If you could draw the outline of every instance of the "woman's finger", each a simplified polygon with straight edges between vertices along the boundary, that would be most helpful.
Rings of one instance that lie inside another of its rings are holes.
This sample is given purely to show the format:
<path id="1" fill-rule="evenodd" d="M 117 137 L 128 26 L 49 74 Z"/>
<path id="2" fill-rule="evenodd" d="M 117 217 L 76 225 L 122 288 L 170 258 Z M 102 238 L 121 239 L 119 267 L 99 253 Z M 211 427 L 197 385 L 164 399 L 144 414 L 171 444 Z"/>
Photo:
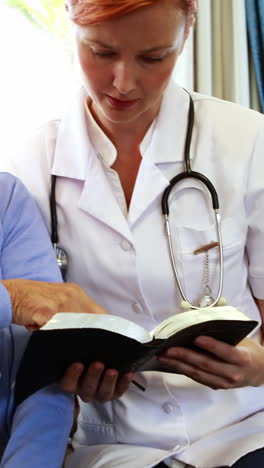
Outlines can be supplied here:
<path id="1" fill-rule="evenodd" d="M 78 388 L 79 384 L 79 381 L 84 370 L 84 365 L 81 363 L 72 363 L 67 369 L 64 375 L 60 381 L 60 385 L 63 391 L 68 392 L 77 393 Z"/>
<path id="2" fill-rule="evenodd" d="M 207 386 L 213 389 L 224 389 L 233 388 L 237 386 L 237 382 L 235 380 L 234 382 L 220 375 L 218 375 L 205 371 L 202 369 L 194 366 L 186 362 L 168 359 L 161 357 L 160 361 L 163 365 L 171 369 L 174 369 L 177 373 L 182 374 L 186 376 L 197 382 Z"/>
<path id="3" fill-rule="evenodd" d="M 99 387 L 102 376 L 104 372 L 104 364 L 100 362 L 95 362 L 90 365 L 88 369 L 82 377 L 79 382 L 78 387 L 76 392 L 84 402 L 89 402 L 95 399 L 95 396 Z"/>

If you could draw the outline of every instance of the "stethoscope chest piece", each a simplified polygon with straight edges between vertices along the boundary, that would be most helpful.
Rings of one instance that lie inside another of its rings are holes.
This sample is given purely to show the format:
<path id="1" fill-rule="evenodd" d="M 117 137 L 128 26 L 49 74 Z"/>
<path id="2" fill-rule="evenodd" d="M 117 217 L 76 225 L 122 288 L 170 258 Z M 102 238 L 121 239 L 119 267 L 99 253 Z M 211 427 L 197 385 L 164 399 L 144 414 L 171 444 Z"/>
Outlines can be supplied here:
<path id="1" fill-rule="evenodd" d="M 208 307 L 212 305 L 214 303 L 214 299 L 213 297 L 209 295 L 206 295 L 202 297 L 199 303 L 199 307 L 202 308 Z"/>
<path id="2" fill-rule="evenodd" d="M 68 267 L 68 257 L 64 249 L 56 245 L 55 244 L 54 248 L 56 259 L 62 275 L 64 282 L 66 279 L 66 275 Z"/>

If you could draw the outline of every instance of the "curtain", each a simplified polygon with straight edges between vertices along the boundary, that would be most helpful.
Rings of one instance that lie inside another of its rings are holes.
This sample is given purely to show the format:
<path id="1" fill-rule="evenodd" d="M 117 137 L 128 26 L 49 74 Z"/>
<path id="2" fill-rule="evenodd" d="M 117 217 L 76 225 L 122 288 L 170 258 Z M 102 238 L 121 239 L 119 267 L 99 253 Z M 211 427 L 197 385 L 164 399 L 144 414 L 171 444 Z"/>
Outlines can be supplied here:
<path id="1" fill-rule="evenodd" d="M 246 6 L 247 20 L 248 30 L 250 49 L 252 52 L 252 59 L 256 76 L 257 86 L 261 109 L 264 113 L 264 0 L 246 0 Z"/>
<path id="2" fill-rule="evenodd" d="M 238 103 L 256 110 L 260 110 L 259 93 L 256 82 L 256 74 L 253 59 L 248 47 L 247 24 L 247 5 L 244 0 L 199 0 L 196 25 L 193 33 L 186 45 L 184 51 L 177 64 L 174 76 L 179 84 L 204 94 L 212 95 L 220 98 Z M 262 51 L 259 55 L 259 60 L 262 64 L 262 71 L 264 66 L 264 54 L 262 41 Z M 262 5 L 261 10 L 264 9 L 264 0 L 248 0 Z M 262 32 L 264 27 L 263 22 L 264 12 L 261 11 L 258 17 L 262 15 Z"/>
<path id="3" fill-rule="evenodd" d="M 247 42 L 246 19 L 246 14 L 245 5 L 243 0 L 199 0 L 199 5 L 197 18 L 195 52 L 197 60 L 196 73 L 196 87 L 198 91 L 207 94 L 211 94 L 217 97 L 239 103 L 246 106 L 250 107 L 249 64 Z"/>

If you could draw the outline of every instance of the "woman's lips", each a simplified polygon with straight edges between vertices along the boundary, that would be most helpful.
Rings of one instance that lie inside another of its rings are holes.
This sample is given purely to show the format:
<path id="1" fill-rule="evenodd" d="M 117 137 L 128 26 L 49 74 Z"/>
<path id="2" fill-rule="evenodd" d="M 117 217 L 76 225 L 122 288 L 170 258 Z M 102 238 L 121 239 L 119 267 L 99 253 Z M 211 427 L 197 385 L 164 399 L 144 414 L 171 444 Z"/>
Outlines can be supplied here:
<path id="1" fill-rule="evenodd" d="M 112 106 L 112 107 L 121 109 L 126 108 L 128 108 L 132 106 L 136 103 L 138 99 L 130 100 L 120 100 L 113 97 L 109 95 L 107 95 L 108 100 Z"/>

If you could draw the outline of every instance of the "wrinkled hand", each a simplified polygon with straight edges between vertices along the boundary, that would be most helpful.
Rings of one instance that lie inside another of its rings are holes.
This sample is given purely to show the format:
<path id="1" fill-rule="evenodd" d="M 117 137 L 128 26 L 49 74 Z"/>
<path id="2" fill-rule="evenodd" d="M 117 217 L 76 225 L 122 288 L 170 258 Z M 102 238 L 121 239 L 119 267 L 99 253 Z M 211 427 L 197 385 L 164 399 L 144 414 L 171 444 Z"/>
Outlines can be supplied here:
<path id="1" fill-rule="evenodd" d="M 81 312 L 101 314 L 107 312 L 90 298 L 86 294 L 77 284 L 71 283 L 52 283 L 28 280 L 24 279 L 1 280 L 10 295 L 12 305 L 13 323 L 26 326 L 29 330 L 33 330 L 43 326 L 56 312 Z"/>
<path id="2" fill-rule="evenodd" d="M 103 314 L 107 313 L 104 309 L 87 296 L 83 290 L 77 284 L 71 283 L 53 283 L 43 282 L 21 279 L 1 280 L 10 295 L 12 305 L 13 323 L 26 326 L 30 330 L 37 329 L 45 324 L 55 313 L 62 312 L 82 312 L 99 314 Z M 88 370 L 84 373 L 84 365 L 80 363 L 75 363 L 69 366 L 60 382 L 62 390 L 69 392 L 78 393 L 82 400 L 86 402 L 94 400 L 104 402 L 120 397 L 128 388 L 133 377 L 133 373 L 127 373 L 121 378 L 116 370 L 110 369 L 104 370 L 104 364 L 96 362 L 89 366 Z"/>
<path id="3" fill-rule="evenodd" d="M 104 403 L 107 401 L 121 397 L 127 390 L 131 381 L 133 380 L 133 373 L 130 372 L 119 378 L 119 372 L 113 369 L 108 369 L 105 371 L 103 363 L 95 362 L 89 366 L 88 370 L 84 372 L 84 365 L 80 363 L 74 363 L 69 367 L 60 382 L 63 391 L 77 393 L 84 402 L 89 402 L 95 400 Z"/>
<path id="4" fill-rule="evenodd" d="M 213 389 L 226 389 L 250 386 L 258 386 L 264 384 L 264 347 L 247 338 L 242 341 L 236 346 L 232 346 L 209 337 L 198 337 L 195 341 L 196 345 L 212 353 L 219 359 L 185 348 L 176 347 L 168 349 L 159 359 L 162 364 L 174 371 L 189 377 L 197 382 L 207 386 Z"/>
<path id="5" fill-rule="evenodd" d="M 13 323 L 26 326 L 30 330 L 37 329 L 45 324 L 55 313 L 62 312 L 82 312 L 100 314 L 106 314 L 107 312 L 90 298 L 86 294 L 77 284 L 71 283 L 53 283 L 43 282 L 21 279 L 1 280 L 8 291 L 12 303 Z M 69 366 L 60 382 L 62 390 L 79 394 L 79 395 L 84 402 L 95 400 L 103 402 L 118 398 L 127 390 L 133 377 L 133 373 L 128 373 L 120 378 L 118 371 L 109 368 L 105 371 L 103 363 L 95 362 L 89 366 L 88 370 L 84 373 L 84 365 L 80 363 L 74 363 Z"/>

